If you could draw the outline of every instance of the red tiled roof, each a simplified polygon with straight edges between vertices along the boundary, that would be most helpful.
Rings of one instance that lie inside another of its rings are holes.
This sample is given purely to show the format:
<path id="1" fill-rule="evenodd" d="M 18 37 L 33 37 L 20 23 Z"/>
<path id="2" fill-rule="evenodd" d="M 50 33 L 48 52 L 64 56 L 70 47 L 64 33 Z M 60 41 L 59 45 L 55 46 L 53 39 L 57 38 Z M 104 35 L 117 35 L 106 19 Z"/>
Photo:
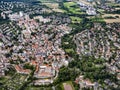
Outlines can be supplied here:
<path id="1" fill-rule="evenodd" d="M 17 72 L 25 73 L 29 73 L 32 72 L 28 69 L 22 69 L 19 65 L 15 65 L 15 68 Z"/>

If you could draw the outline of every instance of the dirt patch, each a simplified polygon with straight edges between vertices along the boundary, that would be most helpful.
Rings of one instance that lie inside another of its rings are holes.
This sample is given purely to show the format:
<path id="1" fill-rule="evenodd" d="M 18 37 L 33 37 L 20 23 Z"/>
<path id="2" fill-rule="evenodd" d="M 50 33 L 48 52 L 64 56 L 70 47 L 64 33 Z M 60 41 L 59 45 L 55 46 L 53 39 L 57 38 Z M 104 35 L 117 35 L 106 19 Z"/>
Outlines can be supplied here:
<path id="1" fill-rule="evenodd" d="M 107 23 L 119 22 L 120 22 L 120 18 L 118 19 L 105 19 L 103 20 Z"/>
<path id="2" fill-rule="evenodd" d="M 63 83 L 64 89 L 65 90 L 73 90 L 71 85 L 67 83 Z"/>

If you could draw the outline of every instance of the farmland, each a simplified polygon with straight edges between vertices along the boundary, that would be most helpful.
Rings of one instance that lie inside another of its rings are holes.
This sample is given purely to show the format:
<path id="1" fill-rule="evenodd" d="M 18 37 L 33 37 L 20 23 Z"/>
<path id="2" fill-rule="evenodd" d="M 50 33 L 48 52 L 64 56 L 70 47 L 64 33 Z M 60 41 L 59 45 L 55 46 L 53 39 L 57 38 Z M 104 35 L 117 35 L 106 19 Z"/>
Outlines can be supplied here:
<path id="1" fill-rule="evenodd" d="M 59 8 L 59 4 L 55 2 L 54 3 L 48 2 L 43 2 L 45 3 L 41 3 L 43 4 L 50 8 L 54 11 L 56 12 L 60 12 L 63 13 L 65 11 Z"/>
<path id="2" fill-rule="evenodd" d="M 83 11 L 82 13 L 80 7 L 76 4 L 78 3 L 72 2 L 66 2 L 63 4 L 66 9 L 68 12 L 68 13 L 77 14 L 84 14 Z"/>
<path id="3" fill-rule="evenodd" d="M 107 23 L 120 22 L 120 15 L 118 14 L 105 14 L 101 16 L 103 17 L 101 18 L 104 18 L 104 21 Z"/>
<path id="4" fill-rule="evenodd" d="M 72 21 L 72 23 L 80 23 L 82 20 L 82 18 L 72 16 L 70 17 Z"/>

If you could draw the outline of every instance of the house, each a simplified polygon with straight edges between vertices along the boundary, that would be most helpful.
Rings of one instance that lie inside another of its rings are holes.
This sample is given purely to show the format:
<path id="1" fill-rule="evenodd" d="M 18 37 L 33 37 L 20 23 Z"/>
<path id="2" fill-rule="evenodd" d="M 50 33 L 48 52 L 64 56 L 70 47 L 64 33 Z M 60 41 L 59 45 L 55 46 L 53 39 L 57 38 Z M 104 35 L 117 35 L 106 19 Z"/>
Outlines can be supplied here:
<path id="1" fill-rule="evenodd" d="M 86 10 L 86 13 L 89 15 L 96 15 L 97 14 L 94 8 L 88 8 L 90 9 Z"/>
<path id="2" fill-rule="evenodd" d="M 31 34 L 31 31 L 29 30 L 23 30 L 22 32 L 25 38 L 30 38 Z"/>
<path id="3" fill-rule="evenodd" d="M 99 84 L 96 82 L 92 82 L 88 79 L 84 79 L 84 77 L 82 76 L 78 76 L 80 77 L 76 78 L 75 82 L 80 85 L 80 87 L 81 89 L 85 87 L 86 88 L 94 88 L 94 90 L 98 90 L 98 88 Z"/>

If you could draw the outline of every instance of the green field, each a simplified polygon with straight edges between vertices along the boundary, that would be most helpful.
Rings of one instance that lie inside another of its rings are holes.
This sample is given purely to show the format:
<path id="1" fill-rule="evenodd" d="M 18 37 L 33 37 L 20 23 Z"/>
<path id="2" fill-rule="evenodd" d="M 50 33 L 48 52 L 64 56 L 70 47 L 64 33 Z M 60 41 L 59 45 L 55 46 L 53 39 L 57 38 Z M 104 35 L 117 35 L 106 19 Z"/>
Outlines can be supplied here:
<path id="1" fill-rule="evenodd" d="M 94 22 L 100 23 L 105 22 L 103 18 L 102 17 L 98 18 L 99 17 L 93 17 L 95 18 L 90 18 L 91 21 Z"/>
<path id="2" fill-rule="evenodd" d="M 72 16 L 70 17 L 72 21 L 72 23 L 80 23 L 82 20 L 82 18 Z"/>
<path id="3" fill-rule="evenodd" d="M 72 49 L 65 49 L 65 50 L 67 53 L 74 52 L 74 50 Z"/>
<path id="4" fill-rule="evenodd" d="M 63 4 L 65 8 L 66 8 L 69 13 L 78 14 L 83 14 L 83 12 L 81 12 L 80 7 L 76 4 L 78 3 L 72 2 L 66 2 Z"/>

